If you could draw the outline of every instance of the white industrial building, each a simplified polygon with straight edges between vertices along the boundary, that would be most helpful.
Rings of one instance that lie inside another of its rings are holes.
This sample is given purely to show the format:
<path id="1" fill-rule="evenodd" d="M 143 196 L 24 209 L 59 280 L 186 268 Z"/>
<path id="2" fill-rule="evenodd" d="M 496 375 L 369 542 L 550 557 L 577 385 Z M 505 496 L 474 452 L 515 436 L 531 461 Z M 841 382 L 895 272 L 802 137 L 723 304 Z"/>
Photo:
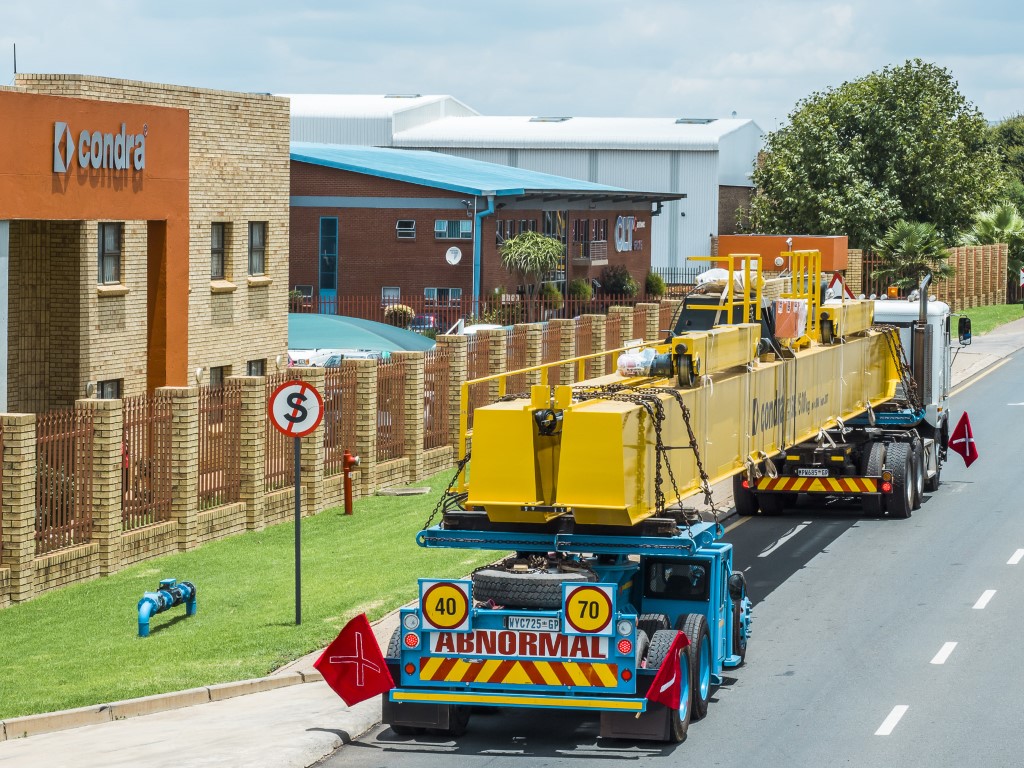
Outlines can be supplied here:
<path id="1" fill-rule="evenodd" d="M 709 255 L 712 235 L 734 231 L 735 209 L 750 197 L 752 168 L 761 145 L 762 132 L 753 121 L 744 119 L 631 118 L 483 116 L 451 96 L 389 95 L 285 95 L 291 99 L 292 140 L 339 144 L 353 144 L 429 150 L 635 190 L 685 194 L 687 198 L 665 204 L 651 231 L 652 265 L 657 268 L 684 268 L 688 256 Z"/>

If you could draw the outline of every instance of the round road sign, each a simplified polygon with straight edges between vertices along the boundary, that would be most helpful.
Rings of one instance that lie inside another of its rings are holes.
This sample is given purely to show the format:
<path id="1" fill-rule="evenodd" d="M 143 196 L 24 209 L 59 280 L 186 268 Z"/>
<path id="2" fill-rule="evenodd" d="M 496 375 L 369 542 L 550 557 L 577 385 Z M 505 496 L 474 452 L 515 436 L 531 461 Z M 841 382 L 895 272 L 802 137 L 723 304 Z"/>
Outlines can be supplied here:
<path id="1" fill-rule="evenodd" d="M 568 592 L 565 599 L 564 614 L 566 621 L 572 629 L 579 633 L 594 634 L 603 633 L 609 626 L 613 617 L 612 602 L 606 591 L 600 587 L 594 586 L 580 586 Z"/>
<path id="2" fill-rule="evenodd" d="M 307 435 L 315 430 L 323 418 L 324 407 L 321 395 L 311 384 L 296 379 L 282 384 L 275 389 L 270 398 L 268 408 L 271 421 L 278 430 L 287 436 L 297 438 Z"/>
<path id="3" fill-rule="evenodd" d="M 421 601 L 421 608 L 424 621 L 433 628 L 441 630 L 452 630 L 459 629 L 467 621 L 469 610 L 469 603 L 467 595 L 463 588 L 457 583 L 445 582 L 438 582 L 430 586 L 424 591 Z"/>

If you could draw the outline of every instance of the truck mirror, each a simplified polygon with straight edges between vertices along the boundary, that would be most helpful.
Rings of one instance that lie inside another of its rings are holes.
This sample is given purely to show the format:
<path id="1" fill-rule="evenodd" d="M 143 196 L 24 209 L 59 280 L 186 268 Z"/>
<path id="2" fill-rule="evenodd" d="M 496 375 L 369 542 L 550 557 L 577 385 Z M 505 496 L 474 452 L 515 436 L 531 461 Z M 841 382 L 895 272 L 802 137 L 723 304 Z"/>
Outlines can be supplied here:
<path id="1" fill-rule="evenodd" d="M 958 336 L 960 345 L 965 346 L 971 344 L 971 321 L 969 317 L 961 316 L 958 321 Z"/>

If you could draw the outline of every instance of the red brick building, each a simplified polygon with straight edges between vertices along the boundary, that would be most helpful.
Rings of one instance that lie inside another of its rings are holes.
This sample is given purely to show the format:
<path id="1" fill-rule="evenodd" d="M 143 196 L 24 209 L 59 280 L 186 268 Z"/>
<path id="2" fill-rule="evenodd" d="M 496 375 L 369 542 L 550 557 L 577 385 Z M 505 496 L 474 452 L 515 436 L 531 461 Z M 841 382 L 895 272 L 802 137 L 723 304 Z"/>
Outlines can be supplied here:
<path id="1" fill-rule="evenodd" d="M 387 303 L 421 296 L 428 304 L 459 305 L 472 312 L 472 298 L 496 293 L 515 293 L 521 280 L 503 268 L 499 254 L 500 242 L 527 229 L 560 239 L 567 246 L 564 267 L 551 280 L 598 279 L 605 265 L 624 264 L 641 286 L 651 265 L 650 239 L 651 216 L 659 214 L 663 201 L 679 199 L 680 195 L 634 192 L 597 184 L 431 152 L 352 146 L 292 143 L 291 163 L 290 287 L 327 309 L 336 297 L 373 296 Z"/>

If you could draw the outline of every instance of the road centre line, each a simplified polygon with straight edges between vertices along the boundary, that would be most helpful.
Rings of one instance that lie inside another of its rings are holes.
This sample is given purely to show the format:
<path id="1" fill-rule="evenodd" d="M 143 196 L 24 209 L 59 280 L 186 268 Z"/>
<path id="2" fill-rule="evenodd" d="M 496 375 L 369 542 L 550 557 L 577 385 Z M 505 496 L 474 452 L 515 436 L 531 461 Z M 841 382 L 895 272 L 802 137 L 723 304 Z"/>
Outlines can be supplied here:
<path id="1" fill-rule="evenodd" d="M 887 736 L 891 734 L 900 720 L 909 708 L 909 705 L 896 705 L 873 735 L 880 736 Z"/>
<path id="2" fill-rule="evenodd" d="M 760 559 L 770 555 L 795 536 L 804 529 L 811 525 L 811 521 L 805 521 L 798 525 L 790 532 L 778 540 L 768 549 L 762 552 L 758 556 Z"/>
<path id="3" fill-rule="evenodd" d="M 943 665 L 957 645 L 957 642 L 946 642 L 933 658 L 930 663 L 934 665 Z"/>
<path id="4" fill-rule="evenodd" d="M 984 609 L 992 598 L 996 593 L 996 590 L 986 590 L 979 598 L 973 606 L 973 609 L 978 610 Z"/>
<path id="5" fill-rule="evenodd" d="M 1015 565 L 1019 564 L 1024 557 L 1024 549 L 1017 549 L 1011 558 L 1007 561 L 1007 565 Z"/>
<path id="6" fill-rule="evenodd" d="M 1009 358 L 1005 358 L 972 378 L 949 393 L 948 397 L 951 398 L 971 386 L 1009 362 Z"/>

